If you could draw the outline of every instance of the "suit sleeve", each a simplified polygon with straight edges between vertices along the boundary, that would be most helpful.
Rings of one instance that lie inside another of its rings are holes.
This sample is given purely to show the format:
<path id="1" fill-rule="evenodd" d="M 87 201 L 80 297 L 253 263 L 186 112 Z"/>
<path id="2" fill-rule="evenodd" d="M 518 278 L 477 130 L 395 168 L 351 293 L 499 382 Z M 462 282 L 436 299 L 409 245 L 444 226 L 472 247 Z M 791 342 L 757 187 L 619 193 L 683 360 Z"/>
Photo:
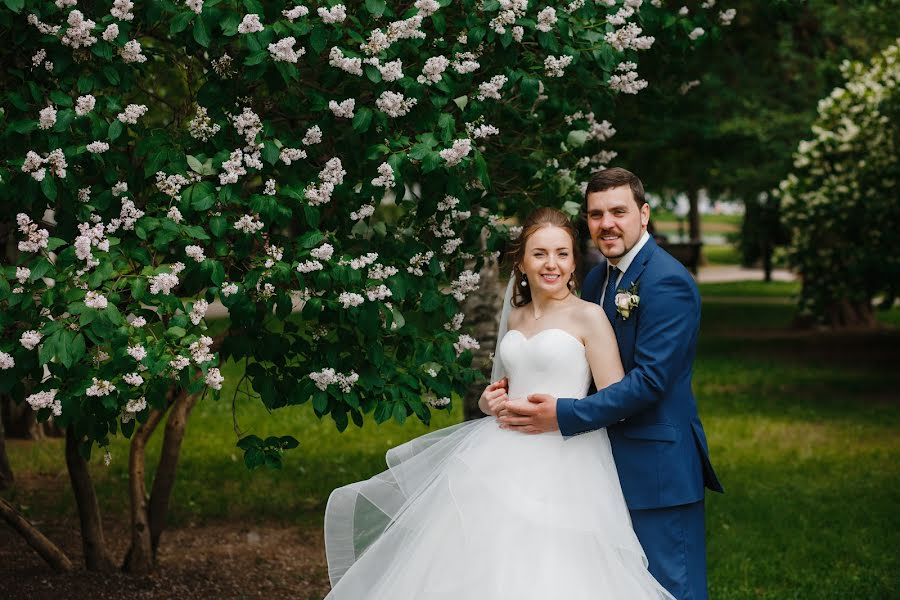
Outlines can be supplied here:
<path id="1" fill-rule="evenodd" d="M 560 398 L 557 403 L 557 418 L 562 435 L 569 436 L 609 426 L 639 412 L 662 399 L 673 379 L 680 376 L 685 367 L 690 369 L 687 340 L 694 339 L 699 326 L 700 300 L 693 282 L 679 275 L 670 275 L 655 283 L 652 293 L 641 295 L 640 312 L 635 349 L 635 367 L 628 372 L 622 380 L 582 399 Z"/>

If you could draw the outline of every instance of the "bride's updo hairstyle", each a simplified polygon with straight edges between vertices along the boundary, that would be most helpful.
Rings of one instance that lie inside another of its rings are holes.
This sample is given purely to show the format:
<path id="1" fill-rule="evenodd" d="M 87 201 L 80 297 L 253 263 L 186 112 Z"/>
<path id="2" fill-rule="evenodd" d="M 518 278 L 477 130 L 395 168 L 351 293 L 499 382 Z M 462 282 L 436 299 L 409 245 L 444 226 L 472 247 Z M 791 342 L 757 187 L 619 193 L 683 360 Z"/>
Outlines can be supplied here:
<path id="1" fill-rule="evenodd" d="M 578 265 L 579 253 L 579 247 L 576 227 L 565 213 L 557 209 L 549 207 L 541 207 L 532 212 L 526 219 L 522 227 L 522 231 L 519 237 L 511 242 L 511 247 L 507 255 L 513 266 L 513 277 L 515 281 L 512 302 L 513 307 L 520 307 L 532 302 L 531 287 L 520 285 L 525 279 L 525 275 L 519 270 L 519 265 L 524 259 L 527 241 L 539 229 L 550 226 L 558 227 L 566 231 L 571 239 L 574 263 Z M 577 288 L 577 283 L 574 271 L 567 285 L 573 293 Z"/>

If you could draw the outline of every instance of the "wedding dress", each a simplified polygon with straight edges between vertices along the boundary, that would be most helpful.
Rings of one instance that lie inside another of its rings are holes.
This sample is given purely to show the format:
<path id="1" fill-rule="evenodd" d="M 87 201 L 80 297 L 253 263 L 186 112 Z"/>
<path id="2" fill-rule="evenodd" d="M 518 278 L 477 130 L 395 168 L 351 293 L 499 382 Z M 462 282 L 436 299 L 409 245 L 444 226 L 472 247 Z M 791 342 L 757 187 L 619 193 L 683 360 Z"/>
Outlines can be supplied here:
<path id="1" fill-rule="evenodd" d="M 334 490 L 328 502 L 325 520 L 326 551 L 333 588 L 325 600 L 540 600 L 619 599 L 626 600 L 672 598 L 647 571 L 644 553 L 633 531 L 605 429 L 565 439 L 557 432 L 532 435 L 500 429 L 495 419 L 490 417 L 431 432 L 387 452 L 388 470 L 369 480 Z M 583 397 L 592 378 L 582 342 L 562 329 L 546 329 L 528 338 L 515 329 L 505 333 L 497 349 L 509 378 L 509 397 L 515 398 L 542 392 L 560 397 Z"/>

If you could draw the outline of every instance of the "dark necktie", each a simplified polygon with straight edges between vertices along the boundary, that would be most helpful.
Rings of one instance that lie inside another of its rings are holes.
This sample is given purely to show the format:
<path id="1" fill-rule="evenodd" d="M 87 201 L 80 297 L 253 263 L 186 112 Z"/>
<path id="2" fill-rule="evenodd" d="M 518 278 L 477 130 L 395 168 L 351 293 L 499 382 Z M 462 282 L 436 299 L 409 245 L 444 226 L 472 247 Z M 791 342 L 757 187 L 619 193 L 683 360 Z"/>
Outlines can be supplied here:
<path id="1" fill-rule="evenodd" d="M 618 278 L 619 270 L 614 265 L 609 265 L 608 278 L 603 303 L 603 308 L 607 316 L 611 322 L 614 322 L 616 313 L 615 308 L 616 283 Z"/>

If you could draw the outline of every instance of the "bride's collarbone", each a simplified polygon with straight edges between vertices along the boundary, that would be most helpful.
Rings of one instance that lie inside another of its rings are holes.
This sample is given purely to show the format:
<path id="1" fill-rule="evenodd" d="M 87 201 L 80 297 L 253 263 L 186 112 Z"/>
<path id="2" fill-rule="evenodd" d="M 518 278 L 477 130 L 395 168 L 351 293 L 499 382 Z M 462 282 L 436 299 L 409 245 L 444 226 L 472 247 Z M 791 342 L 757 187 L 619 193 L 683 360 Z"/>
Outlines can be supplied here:
<path id="1" fill-rule="evenodd" d="M 525 337 L 530 338 L 548 330 L 561 330 L 577 340 L 584 342 L 584 336 L 578 325 L 578 309 L 581 303 L 573 303 L 568 306 L 543 314 L 535 319 L 532 306 L 526 305 L 518 308 L 510 315 L 509 324 L 509 330 L 516 330 Z"/>

